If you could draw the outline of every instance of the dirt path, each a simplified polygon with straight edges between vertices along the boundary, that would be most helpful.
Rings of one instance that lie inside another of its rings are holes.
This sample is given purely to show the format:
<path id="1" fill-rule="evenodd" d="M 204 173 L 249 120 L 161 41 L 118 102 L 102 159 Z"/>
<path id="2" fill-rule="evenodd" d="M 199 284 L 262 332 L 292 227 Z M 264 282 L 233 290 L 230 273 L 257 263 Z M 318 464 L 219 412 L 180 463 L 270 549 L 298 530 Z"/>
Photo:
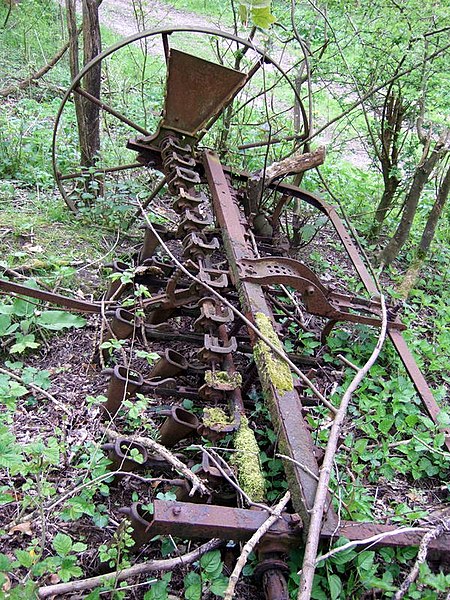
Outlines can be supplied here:
<path id="1" fill-rule="evenodd" d="M 141 14 L 137 15 L 134 8 L 134 3 L 129 0 L 103 0 L 100 10 L 100 16 L 101 22 L 115 32 L 124 36 L 128 36 L 144 29 L 155 29 L 161 27 L 180 26 L 184 25 L 189 27 L 210 28 L 217 29 L 219 26 L 218 18 L 217 20 L 194 13 L 178 9 L 159 1 L 143 2 L 143 10 Z M 227 29 L 223 24 L 223 19 L 220 23 L 220 29 Z"/>

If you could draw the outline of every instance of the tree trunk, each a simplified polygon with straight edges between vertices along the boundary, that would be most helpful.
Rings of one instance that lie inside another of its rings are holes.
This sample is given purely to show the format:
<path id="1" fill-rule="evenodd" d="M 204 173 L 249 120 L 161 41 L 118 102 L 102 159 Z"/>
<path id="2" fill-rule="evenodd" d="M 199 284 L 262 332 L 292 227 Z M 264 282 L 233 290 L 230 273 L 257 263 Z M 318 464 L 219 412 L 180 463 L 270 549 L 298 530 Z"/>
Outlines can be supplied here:
<path id="1" fill-rule="evenodd" d="M 446 172 L 437 194 L 435 202 L 430 212 L 420 241 L 414 258 L 398 290 L 402 297 L 406 298 L 414 285 L 419 274 L 425 258 L 433 241 L 437 226 L 450 192 L 450 165 Z"/>
<path id="2" fill-rule="evenodd" d="M 368 235 L 368 239 L 377 239 L 382 225 L 386 216 L 394 201 L 400 181 L 398 176 L 399 148 L 399 139 L 406 110 L 401 97 L 396 97 L 391 89 L 388 93 L 384 102 L 381 129 L 379 136 L 381 141 L 381 147 L 379 156 L 381 165 L 384 183 L 384 190 L 379 204 L 375 212 L 373 224 Z"/>
<path id="3" fill-rule="evenodd" d="M 85 98 L 82 98 L 83 114 L 84 123 L 80 133 L 81 149 L 81 165 L 89 167 L 94 165 L 96 157 L 100 149 L 99 107 Z M 101 51 L 101 43 L 97 0 L 82 0 L 83 24 L 83 64 L 85 65 L 98 55 Z M 88 71 L 83 79 L 83 88 L 93 96 L 100 99 L 101 71 L 100 63 Z"/>
<path id="4" fill-rule="evenodd" d="M 75 89 L 74 97 L 80 148 L 80 162 L 82 167 L 88 168 L 93 166 L 100 147 L 99 107 L 83 97 L 77 94 Z M 83 65 L 85 65 L 101 52 L 101 43 L 98 12 L 99 0 L 82 0 L 83 26 Z M 70 43 L 70 67 L 72 79 L 79 74 L 79 47 L 77 33 L 75 0 L 66 0 L 67 20 Z M 100 64 L 89 71 L 83 79 L 83 89 L 96 98 L 100 98 L 101 68 Z"/>
<path id="5" fill-rule="evenodd" d="M 394 235 L 379 256 L 378 260 L 381 266 L 388 266 L 396 257 L 408 238 L 420 198 L 424 188 L 429 179 L 434 168 L 445 152 L 443 141 L 439 141 L 435 145 L 430 155 L 424 158 L 416 169 L 412 183 L 406 198 L 400 222 Z"/>

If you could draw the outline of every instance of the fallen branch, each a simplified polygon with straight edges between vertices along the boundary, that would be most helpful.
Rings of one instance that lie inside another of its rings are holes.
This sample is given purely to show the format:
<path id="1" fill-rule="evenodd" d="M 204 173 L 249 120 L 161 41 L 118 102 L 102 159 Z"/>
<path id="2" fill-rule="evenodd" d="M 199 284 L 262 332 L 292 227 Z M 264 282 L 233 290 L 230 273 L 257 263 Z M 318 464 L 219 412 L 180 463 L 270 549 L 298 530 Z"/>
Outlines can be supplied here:
<path id="1" fill-rule="evenodd" d="M 305 553 L 300 574 L 300 582 L 297 600 L 310 600 L 316 565 L 317 553 L 321 530 L 324 510 L 328 489 L 329 482 L 341 430 L 347 411 L 349 403 L 355 391 L 376 360 L 382 348 L 387 330 L 387 314 L 384 296 L 380 295 L 382 315 L 382 325 L 377 343 L 370 357 L 363 367 L 358 370 L 343 396 L 341 403 L 333 421 L 320 473 L 314 504 L 311 513 L 311 519 L 305 549 Z"/>
<path id="2" fill-rule="evenodd" d="M 276 179 L 293 174 L 299 174 L 323 164 L 325 157 L 325 147 L 320 147 L 312 152 L 305 153 L 301 150 L 278 162 L 273 163 L 265 169 L 262 169 L 252 174 L 248 181 L 248 194 L 251 210 L 256 211 L 259 205 L 262 194 L 265 188 Z"/>
<path id="3" fill-rule="evenodd" d="M 224 600 L 232 600 L 235 596 L 235 588 L 241 573 L 247 561 L 248 557 L 260 540 L 267 532 L 270 528 L 278 519 L 290 499 L 290 492 L 288 491 L 272 511 L 272 513 L 245 544 L 238 560 L 229 579 L 228 585 L 224 595 Z"/>
<path id="4" fill-rule="evenodd" d="M 0 96 L 5 97 L 14 93 L 18 90 L 23 90 L 31 86 L 36 81 L 41 78 L 55 66 L 64 55 L 68 49 L 70 44 L 69 40 L 52 58 L 46 65 L 26 78 L 16 83 L 0 89 Z M 80 27 L 77 32 L 77 36 L 81 33 L 82 29 Z"/>
<path id="5" fill-rule="evenodd" d="M 450 517 L 447 517 L 435 526 L 434 529 L 428 531 L 423 537 L 420 544 L 418 554 L 414 564 L 410 572 L 401 585 L 394 596 L 394 600 L 401 600 L 408 591 L 411 584 L 415 582 L 419 574 L 420 565 L 426 561 L 429 544 L 434 540 L 441 536 L 444 532 L 450 530 Z"/>
<path id="6" fill-rule="evenodd" d="M 129 568 L 82 580 L 40 587 L 37 591 L 38 598 L 44 598 L 88 590 L 104 585 L 110 582 L 119 582 L 141 574 L 158 571 L 169 571 L 180 565 L 186 565 L 196 561 L 204 554 L 219 547 L 224 543 L 222 540 L 213 539 L 198 548 L 188 553 L 175 558 L 159 560 L 152 560 L 145 563 L 135 565 Z"/>
<path id="7" fill-rule="evenodd" d="M 325 554 L 321 555 L 316 558 L 316 564 L 317 564 L 333 556 L 357 546 L 362 545 L 366 547 L 369 547 L 379 543 L 386 538 L 409 533 L 427 533 L 430 528 L 418 527 L 403 527 L 395 530 L 383 532 L 370 537 L 351 541 L 330 551 Z"/>
<path id="8" fill-rule="evenodd" d="M 151 450 L 160 456 L 172 465 L 175 469 L 189 480 L 192 485 L 189 495 L 192 496 L 198 491 L 201 495 L 206 495 L 211 494 L 209 490 L 200 478 L 166 448 L 162 445 L 152 439 L 138 436 L 129 436 L 129 439 L 134 441 Z M 102 428 L 102 431 L 110 438 L 116 440 L 124 436 L 106 428 Z"/>

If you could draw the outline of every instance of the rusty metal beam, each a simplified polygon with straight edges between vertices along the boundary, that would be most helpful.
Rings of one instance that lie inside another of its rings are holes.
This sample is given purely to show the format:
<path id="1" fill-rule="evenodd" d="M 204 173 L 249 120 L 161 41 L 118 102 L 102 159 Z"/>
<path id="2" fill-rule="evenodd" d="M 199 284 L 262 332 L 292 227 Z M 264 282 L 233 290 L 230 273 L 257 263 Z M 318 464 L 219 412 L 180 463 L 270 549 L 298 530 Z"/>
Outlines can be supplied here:
<path id="1" fill-rule="evenodd" d="M 445 435 L 445 445 L 450 451 L 450 428 L 445 428 L 439 425 L 438 416 L 441 410 L 435 399 L 431 390 L 423 374 L 419 368 L 401 332 L 392 328 L 388 328 L 388 335 L 398 354 L 429 416 Z M 286 193 L 294 193 L 299 198 L 315 206 L 330 219 L 350 259 L 361 279 L 367 291 L 371 294 L 378 293 L 374 280 L 362 260 L 354 243 L 334 208 L 313 194 L 289 185 L 284 184 L 279 188 Z"/>
<path id="2" fill-rule="evenodd" d="M 96 303 L 75 299 L 50 292 L 45 291 L 32 288 L 8 281 L 0 279 L 0 293 L 19 295 L 29 297 L 59 305 L 71 310 L 78 312 L 95 313 L 101 313 L 101 305 Z"/>
<path id="3" fill-rule="evenodd" d="M 293 461 L 285 461 L 284 465 L 294 506 L 301 516 L 307 528 L 310 518 L 309 510 L 313 507 L 317 484 L 318 467 L 310 434 L 302 415 L 302 402 L 296 390 L 282 391 L 276 388 L 266 375 L 269 368 L 266 357 L 262 356 L 258 369 L 263 388 L 266 403 L 270 411 L 275 430 L 278 435 L 280 451 L 290 457 Z M 231 277 L 238 290 L 242 305 L 249 318 L 256 322 L 255 316 L 261 312 L 273 322 L 272 311 L 268 304 L 261 286 L 256 283 L 241 281 L 239 265 L 240 260 L 255 258 L 253 250 L 246 238 L 246 225 L 241 221 L 242 215 L 232 195 L 223 169 L 217 155 L 207 150 L 204 154 L 204 164 L 209 187 L 211 192 L 215 214 L 222 232 L 224 246 L 229 263 Z M 257 342 L 253 332 L 249 332 L 254 346 Z M 334 521 L 335 516 L 331 508 L 327 515 Z"/>
<path id="4" fill-rule="evenodd" d="M 246 541 L 267 520 L 269 513 L 263 510 L 243 509 L 189 502 L 167 501 L 155 499 L 153 503 L 153 512 L 149 521 L 150 525 L 149 530 L 152 536 L 161 535 L 172 535 L 188 539 L 209 539 L 213 537 L 227 540 Z M 341 521 L 338 527 L 327 525 L 322 526 L 321 540 L 330 540 L 342 536 L 351 541 L 363 540 L 376 535 L 398 531 L 398 526 L 365 522 Z M 303 525 L 301 519 L 295 514 L 283 513 L 278 521 L 268 530 L 267 538 L 282 539 L 287 546 L 300 544 L 302 539 Z M 370 547 L 397 547 L 418 546 L 425 533 L 411 531 L 385 537 L 377 544 Z M 428 549 L 450 555 L 450 532 L 446 532 L 439 538 L 431 541 Z"/>

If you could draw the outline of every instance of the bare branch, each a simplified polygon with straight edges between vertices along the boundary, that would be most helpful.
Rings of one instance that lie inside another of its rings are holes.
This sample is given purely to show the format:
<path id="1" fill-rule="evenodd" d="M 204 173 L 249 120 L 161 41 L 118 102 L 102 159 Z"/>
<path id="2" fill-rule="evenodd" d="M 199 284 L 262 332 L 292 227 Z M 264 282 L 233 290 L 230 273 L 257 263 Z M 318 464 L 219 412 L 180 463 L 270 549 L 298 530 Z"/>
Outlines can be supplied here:
<path id="1" fill-rule="evenodd" d="M 290 492 L 288 491 L 283 497 L 273 510 L 271 515 L 268 518 L 258 529 L 246 543 L 244 546 L 240 556 L 229 579 L 228 586 L 224 595 L 224 600 L 232 600 L 235 596 L 235 588 L 241 573 L 247 561 L 249 555 L 254 549 L 260 540 L 267 532 L 270 528 L 278 519 L 290 499 Z"/>
<path id="2" fill-rule="evenodd" d="M 169 571 L 178 566 L 190 564 L 196 561 L 204 554 L 221 546 L 224 542 L 217 539 L 212 539 L 198 548 L 186 554 L 174 558 L 159 560 L 151 560 L 145 563 L 135 565 L 128 568 L 98 576 L 82 580 L 41 587 L 37 591 L 38 598 L 45 598 L 92 589 L 109 583 L 113 583 L 123 581 L 141 574 L 158 571 Z"/>
<path id="3" fill-rule="evenodd" d="M 428 551 L 428 547 L 431 542 L 441 536 L 446 531 L 450 530 L 450 517 L 448 517 L 436 525 L 434 529 L 430 530 L 424 535 L 420 544 L 418 554 L 415 562 L 410 572 L 401 585 L 394 596 L 394 600 L 401 600 L 406 594 L 410 586 L 418 578 L 420 565 L 426 561 Z"/>
<path id="4" fill-rule="evenodd" d="M 299 590 L 297 600 L 310 600 L 314 575 L 315 574 L 317 553 L 330 476 L 337 448 L 339 437 L 349 404 L 354 392 L 377 359 L 385 339 L 387 328 L 387 314 L 384 296 L 380 295 L 382 315 L 382 324 L 377 343 L 370 357 L 363 367 L 358 370 L 343 396 L 340 406 L 335 416 L 331 429 L 320 473 L 314 504 L 311 513 L 311 520 L 306 543 L 305 552 L 301 573 Z"/>

